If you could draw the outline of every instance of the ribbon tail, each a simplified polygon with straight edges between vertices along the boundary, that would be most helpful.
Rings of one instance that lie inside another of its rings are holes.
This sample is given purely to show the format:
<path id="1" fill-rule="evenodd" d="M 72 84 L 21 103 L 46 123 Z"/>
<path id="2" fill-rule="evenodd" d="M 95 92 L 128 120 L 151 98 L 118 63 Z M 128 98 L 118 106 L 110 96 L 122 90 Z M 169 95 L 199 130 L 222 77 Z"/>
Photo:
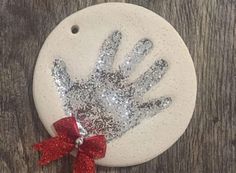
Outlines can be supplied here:
<path id="1" fill-rule="evenodd" d="M 61 136 L 57 136 L 41 142 L 34 145 L 33 148 L 38 151 L 40 151 L 42 155 L 39 161 L 40 166 L 41 165 L 45 165 L 49 163 L 62 157 L 71 151 L 74 147 L 74 145 L 69 138 Z"/>
<path id="2" fill-rule="evenodd" d="M 94 159 L 93 159 L 87 155 L 83 152 L 78 151 L 78 153 L 75 160 L 73 167 L 73 173 L 95 173 L 96 171 Z"/>

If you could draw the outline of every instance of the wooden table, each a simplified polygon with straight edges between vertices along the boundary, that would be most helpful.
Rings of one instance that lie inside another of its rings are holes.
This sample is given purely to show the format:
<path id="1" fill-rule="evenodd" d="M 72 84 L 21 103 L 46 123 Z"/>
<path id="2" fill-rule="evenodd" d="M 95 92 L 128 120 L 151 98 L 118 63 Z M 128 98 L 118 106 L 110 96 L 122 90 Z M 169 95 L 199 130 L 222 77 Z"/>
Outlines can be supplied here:
<path id="1" fill-rule="evenodd" d="M 236 29 L 236 0 L 132 0 L 127 2 L 143 6 L 159 14 L 172 24 L 180 34 L 190 50 L 195 66 L 198 79 L 198 92 L 195 112 L 188 128 L 182 137 L 169 149 L 157 158 L 145 164 L 126 168 L 112 168 L 98 167 L 98 173 L 222 173 L 236 173 L 236 167 L 236 98 Z M 37 167 L 38 153 L 32 150 L 31 145 L 49 136 L 38 117 L 32 96 L 32 80 L 35 63 L 40 49 L 47 36 L 60 21 L 72 13 L 91 5 L 104 2 L 104 0 L 0 0 L 0 7 L 0 173 L 67 173 L 71 172 L 72 157 L 68 156 L 45 167 Z"/>

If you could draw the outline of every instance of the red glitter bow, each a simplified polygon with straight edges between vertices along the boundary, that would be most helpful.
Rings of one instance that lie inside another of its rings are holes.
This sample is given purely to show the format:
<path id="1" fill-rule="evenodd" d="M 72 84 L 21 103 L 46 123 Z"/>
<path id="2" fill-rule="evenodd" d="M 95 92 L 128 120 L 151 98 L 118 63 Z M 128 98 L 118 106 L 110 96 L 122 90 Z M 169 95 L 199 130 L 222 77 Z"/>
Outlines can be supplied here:
<path id="1" fill-rule="evenodd" d="M 43 141 L 34 145 L 34 148 L 42 153 L 42 155 L 39 161 L 39 165 L 45 165 L 54 160 L 56 160 L 71 152 L 74 148 L 78 148 L 77 156 L 74 162 L 73 169 L 73 173 L 95 173 L 95 164 L 94 159 L 99 159 L 105 157 L 106 147 L 106 140 L 104 135 L 98 135 L 90 137 L 84 139 L 81 145 L 76 144 L 81 138 L 78 127 L 77 126 L 76 121 L 74 117 L 68 117 L 59 120 L 53 124 L 54 127 L 57 133 L 57 136 Z"/>

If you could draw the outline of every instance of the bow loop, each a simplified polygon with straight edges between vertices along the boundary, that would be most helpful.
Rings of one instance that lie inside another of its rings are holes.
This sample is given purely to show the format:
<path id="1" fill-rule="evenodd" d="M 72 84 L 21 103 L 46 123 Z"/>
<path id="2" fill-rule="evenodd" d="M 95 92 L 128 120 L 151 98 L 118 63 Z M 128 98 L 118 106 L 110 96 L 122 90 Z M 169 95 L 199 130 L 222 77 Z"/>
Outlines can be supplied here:
<path id="1" fill-rule="evenodd" d="M 105 157 L 106 147 L 106 140 L 104 136 L 102 135 L 96 135 L 98 136 L 93 136 L 85 139 L 83 144 L 80 146 L 80 150 L 84 152 L 92 158 L 95 159 L 99 159 Z"/>
<path id="2" fill-rule="evenodd" d="M 66 117 L 64 118 L 63 118 L 55 122 L 53 125 L 59 137 L 60 136 L 66 136 L 73 140 L 74 141 L 78 138 L 80 137 L 79 129 L 77 125 L 76 120 L 74 117 Z"/>

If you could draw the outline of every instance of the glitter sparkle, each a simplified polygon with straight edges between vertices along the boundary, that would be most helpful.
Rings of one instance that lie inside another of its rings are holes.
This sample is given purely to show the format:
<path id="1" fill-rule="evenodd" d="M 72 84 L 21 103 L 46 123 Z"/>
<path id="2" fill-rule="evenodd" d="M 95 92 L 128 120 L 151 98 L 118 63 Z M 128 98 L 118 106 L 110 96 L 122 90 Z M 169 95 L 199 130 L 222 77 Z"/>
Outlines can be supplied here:
<path id="1" fill-rule="evenodd" d="M 64 110 L 67 115 L 75 115 L 82 135 L 103 134 L 105 135 L 107 140 L 110 141 L 120 136 L 133 127 L 139 124 L 144 118 L 153 116 L 157 114 L 162 110 L 168 107 L 172 101 L 170 97 L 163 97 L 151 100 L 147 102 L 143 101 L 143 96 L 150 88 L 158 83 L 166 72 L 168 68 L 168 64 L 164 59 L 156 60 L 155 62 L 147 71 L 131 83 L 128 80 L 130 74 L 135 68 L 138 63 L 143 60 L 152 48 L 154 44 L 148 39 L 142 39 L 137 42 L 131 52 L 127 54 L 124 62 L 120 65 L 118 70 L 116 72 L 112 67 L 116 53 L 121 42 L 122 36 L 121 32 L 115 31 L 105 40 L 101 47 L 97 62 L 92 74 L 90 74 L 86 80 L 72 81 L 66 70 L 66 65 L 62 59 L 55 59 L 52 70 L 52 74 L 63 105 Z"/>

